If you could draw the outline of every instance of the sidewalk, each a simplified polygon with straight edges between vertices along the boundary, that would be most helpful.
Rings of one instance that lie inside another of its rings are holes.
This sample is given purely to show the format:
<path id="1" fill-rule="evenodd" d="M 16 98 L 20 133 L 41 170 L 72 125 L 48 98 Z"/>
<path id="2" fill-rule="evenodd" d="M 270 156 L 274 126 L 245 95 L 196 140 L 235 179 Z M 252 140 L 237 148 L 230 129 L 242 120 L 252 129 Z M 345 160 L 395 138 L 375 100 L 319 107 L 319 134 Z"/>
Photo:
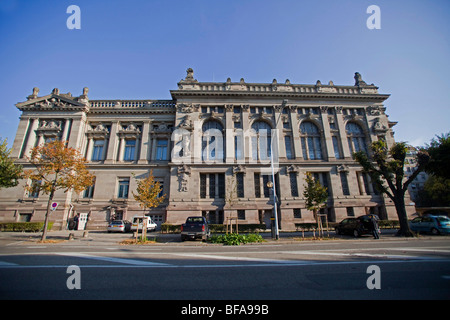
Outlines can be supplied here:
<path id="1" fill-rule="evenodd" d="M 335 235 L 335 231 L 325 232 L 322 239 L 313 239 L 313 232 L 305 232 L 302 236 L 302 232 L 279 232 L 279 240 L 273 240 L 270 232 L 264 232 L 260 233 L 265 242 L 250 245 L 285 244 L 298 244 L 309 241 L 385 241 L 406 240 L 415 241 L 423 239 L 432 239 L 446 237 L 442 236 L 421 235 L 417 238 L 405 238 L 396 236 L 397 229 L 383 229 L 379 240 L 374 240 L 371 235 L 365 235 L 361 237 L 355 238 L 351 236 Z M 88 246 L 119 245 L 121 241 L 132 238 L 134 233 L 109 233 L 102 231 L 62 230 L 64 231 L 49 231 L 47 235 L 48 242 L 43 244 L 58 245 L 73 245 Z M 216 246 L 219 244 L 212 244 L 199 241 L 189 241 L 181 242 L 180 234 L 163 234 L 159 232 L 149 232 L 147 235 L 148 240 L 155 239 L 156 243 L 147 245 L 206 246 Z M 42 233 L 8 232 L 0 232 L 0 246 L 18 244 L 38 244 Z"/>

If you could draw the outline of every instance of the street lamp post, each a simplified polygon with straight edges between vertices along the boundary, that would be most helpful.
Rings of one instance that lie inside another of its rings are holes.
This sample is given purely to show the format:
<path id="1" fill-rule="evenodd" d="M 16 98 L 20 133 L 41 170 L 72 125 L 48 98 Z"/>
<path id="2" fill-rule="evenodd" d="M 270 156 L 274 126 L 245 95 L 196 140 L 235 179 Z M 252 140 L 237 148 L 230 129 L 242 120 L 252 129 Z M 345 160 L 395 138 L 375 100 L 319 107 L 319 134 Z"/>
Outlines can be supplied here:
<path id="1" fill-rule="evenodd" d="M 272 237 L 276 240 L 280 239 L 279 238 L 278 223 L 277 206 L 277 202 L 275 188 L 274 183 L 271 182 L 273 181 L 269 181 L 266 185 L 270 190 L 271 195 L 272 194 L 274 206 L 274 219 L 273 217 L 274 224 L 272 224 Z"/>
<path id="2" fill-rule="evenodd" d="M 278 240 L 279 238 L 278 222 L 277 205 L 277 198 L 275 180 L 274 166 L 273 155 L 273 143 L 277 141 L 278 139 L 278 130 L 276 130 L 276 134 L 275 137 L 272 137 L 270 145 L 270 157 L 271 161 L 272 181 L 267 182 L 267 187 L 271 188 L 272 189 L 273 199 L 274 209 L 275 239 Z M 286 107 L 288 100 L 283 100 L 282 103 L 282 107 Z M 280 115 L 279 113 L 278 122 L 280 119 L 281 113 Z M 277 148 L 276 149 L 278 153 L 278 142 L 277 144 Z"/>

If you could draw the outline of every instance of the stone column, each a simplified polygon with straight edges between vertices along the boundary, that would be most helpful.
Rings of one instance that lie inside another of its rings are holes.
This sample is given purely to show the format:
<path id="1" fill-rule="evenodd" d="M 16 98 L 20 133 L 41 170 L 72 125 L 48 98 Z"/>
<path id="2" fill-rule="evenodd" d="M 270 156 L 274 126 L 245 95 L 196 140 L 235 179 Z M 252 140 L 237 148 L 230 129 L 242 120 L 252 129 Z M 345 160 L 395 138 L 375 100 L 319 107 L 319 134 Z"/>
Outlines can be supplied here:
<path id="1" fill-rule="evenodd" d="M 111 164 L 115 162 L 116 158 L 117 147 L 118 143 L 117 144 L 118 138 L 117 133 L 119 129 L 119 122 L 114 122 L 116 123 L 112 123 L 107 150 L 107 154 L 105 162 L 105 164 Z"/>
<path id="2" fill-rule="evenodd" d="M 302 151 L 300 142 L 299 127 L 299 123 L 296 111 L 297 111 L 297 108 L 293 107 L 291 107 L 290 117 L 291 119 L 292 137 L 294 149 L 294 158 L 297 159 L 302 159 Z"/>
<path id="3" fill-rule="evenodd" d="M 142 135 L 141 142 L 140 153 L 138 163 L 146 164 L 147 162 L 148 164 L 149 143 L 150 145 L 149 135 L 150 121 L 145 121 L 143 125 Z"/>
<path id="4" fill-rule="evenodd" d="M 346 133 L 345 126 L 344 118 L 342 112 L 342 107 L 336 107 L 336 117 L 339 133 L 340 141 L 341 139 L 342 149 L 343 155 L 345 159 L 349 159 L 353 158 L 351 156 Z"/>
<path id="5" fill-rule="evenodd" d="M 233 114 L 233 105 L 226 105 L 226 112 L 225 116 L 226 122 L 224 138 L 225 139 L 224 144 L 224 145 L 226 152 L 225 159 L 226 163 L 233 163 L 235 158 L 234 137 L 233 131 L 234 127 L 234 123 L 232 118 Z"/>
<path id="6" fill-rule="evenodd" d="M 73 148 L 76 149 L 80 149 L 82 138 L 84 137 L 85 133 L 86 119 L 86 115 L 83 113 L 81 117 L 76 119 L 73 119 L 71 128 L 70 133 L 70 137 L 68 142 L 68 146 Z"/>
<path id="7" fill-rule="evenodd" d="M 29 131 L 31 131 L 31 127 L 32 127 L 34 119 L 30 119 L 22 117 L 21 116 L 20 120 L 15 138 L 13 144 L 11 155 L 12 158 L 18 158 L 21 156 L 23 157 L 25 154 L 24 150 L 26 149 L 27 145 L 27 129 L 30 129 Z M 32 132 L 29 132 L 28 136 L 32 136 L 31 135 Z"/>
<path id="8" fill-rule="evenodd" d="M 248 163 L 252 156 L 250 151 L 251 149 L 250 144 L 251 146 L 251 139 L 248 134 L 250 129 L 249 118 L 249 105 L 243 105 L 241 108 L 241 119 L 242 129 L 244 134 L 242 136 L 242 143 L 244 147 L 244 152 L 243 156 L 245 163 Z"/>
<path id="9" fill-rule="evenodd" d="M 119 162 L 123 162 L 124 158 L 125 141 L 125 139 L 122 135 L 122 137 L 120 137 L 119 144 L 119 155 L 118 160 Z"/>
<path id="10" fill-rule="evenodd" d="M 328 107 L 322 106 L 320 107 L 321 113 L 321 115 L 322 125 L 324 133 L 324 137 L 323 141 L 325 142 L 325 148 L 327 155 L 327 160 L 333 160 L 335 159 L 335 155 L 334 153 L 332 140 L 329 123 L 328 118 Z"/>
<path id="11" fill-rule="evenodd" d="M 91 161 L 93 148 L 94 144 L 94 140 L 93 137 L 89 137 L 88 140 L 88 142 L 86 150 L 86 159 L 87 161 Z"/>
<path id="12" fill-rule="evenodd" d="M 286 153 L 284 140 L 283 127 L 283 123 L 281 115 L 282 109 L 283 111 L 283 106 L 275 106 L 274 109 L 275 123 L 277 131 L 276 135 L 272 134 L 271 137 L 272 142 L 272 146 L 278 149 L 279 150 L 272 150 L 274 159 L 275 162 L 276 153 L 274 152 L 278 152 L 278 155 L 279 159 L 286 159 Z M 275 142 L 274 139 L 278 139 Z"/>
<path id="13" fill-rule="evenodd" d="M 65 121 L 64 128 L 62 136 L 62 141 L 67 141 L 69 130 L 69 129 L 71 125 L 72 119 L 66 119 Z"/>

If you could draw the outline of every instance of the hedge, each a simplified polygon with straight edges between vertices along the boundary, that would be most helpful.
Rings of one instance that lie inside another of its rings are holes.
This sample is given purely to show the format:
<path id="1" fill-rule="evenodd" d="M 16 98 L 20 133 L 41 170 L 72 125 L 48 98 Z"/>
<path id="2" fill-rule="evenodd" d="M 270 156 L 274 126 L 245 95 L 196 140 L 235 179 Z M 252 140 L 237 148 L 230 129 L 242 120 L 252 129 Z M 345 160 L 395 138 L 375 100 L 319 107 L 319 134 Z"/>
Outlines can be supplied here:
<path id="1" fill-rule="evenodd" d="M 252 233 L 244 235 L 242 234 L 231 233 L 231 234 L 216 235 L 212 236 L 209 240 L 209 242 L 214 243 L 221 243 L 225 245 L 238 245 L 242 244 L 258 242 L 262 242 L 264 241 L 261 235 Z"/>
<path id="2" fill-rule="evenodd" d="M 267 229 L 265 224 L 238 224 L 239 233 L 240 232 L 254 232 Z M 181 231 L 181 225 L 175 225 L 164 223 L 162 224 L 161 225 L 161 229 L 162 233 L 180 233 Z M 225 233 L 226 231 L 226 225 L 222 224 L 209 224 L 209 226 L 211 233 Z M 235 230 L 235 224 L 233 224 L 233 230 Z"/>
<path id="3" fill-rule="evenodd" d="M 174 225 L 166 223 L 162 223 L 161 226 L 161 232 L 164 233 L 180 233 L 181 231 L 181 225 Z"/>
<path id="4" fill-rule="evenodd" d="M 399 221 L 395 220 L 380 220 L 379 219 L 378 224 L 381 229 L 386 229 L 399 228 Z M 313 229 L 317 229 L 317 223 L 313 222 L 315 223 L 296 223 L 295 226 L 297 231 L 301 230 L 306 231 L 312 231 Z M 333 229 L 339 224 L 336 222 L 329 222 L 328 225 L 329 229 Z M 326 224 L 324 222 L 323 225 L 324 229 L 326 228 Z"/>
<path id="5" fill-rule="evenodd" d="M 44 226 L 44 222 L 8 222 L 4 223 L 0 223 L 0 231 L 13 232 L 37 232 L 42 231 Z M 51 229 L 53 225 L 53 222 L 49 222 L 47 230 Z"/>

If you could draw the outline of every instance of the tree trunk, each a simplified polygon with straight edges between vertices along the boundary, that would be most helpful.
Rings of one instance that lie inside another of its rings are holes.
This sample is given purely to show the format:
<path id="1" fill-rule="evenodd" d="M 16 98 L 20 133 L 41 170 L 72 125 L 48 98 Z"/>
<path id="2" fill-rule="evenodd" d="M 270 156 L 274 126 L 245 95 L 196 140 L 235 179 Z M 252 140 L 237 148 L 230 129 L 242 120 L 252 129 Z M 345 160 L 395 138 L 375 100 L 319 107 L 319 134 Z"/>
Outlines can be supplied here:
<path id="1" fill-rule="evenodd" d="M 414 235 L 409 226 L 407 214 L 405 206 L 404 196 L 405 196 L 404 192 L 400 192 L 396 194 L 395 193 L 394 202 L 400 225 L 400 228 L 398 232 L 397 231 L 397 236 L 409 237 L 413 237 Z"/>
<path id="2" fill-rule="evenodd" d="M 51 205 L 53 198 L 54 194 L 54 190 L 52 190 L 49 196 L 49 200 L 48 201 L 44 224 L 42 236 L 41 237 L 41 241 L 45 241 L 46 240 L 48 224 L 51 207 Z"/>

